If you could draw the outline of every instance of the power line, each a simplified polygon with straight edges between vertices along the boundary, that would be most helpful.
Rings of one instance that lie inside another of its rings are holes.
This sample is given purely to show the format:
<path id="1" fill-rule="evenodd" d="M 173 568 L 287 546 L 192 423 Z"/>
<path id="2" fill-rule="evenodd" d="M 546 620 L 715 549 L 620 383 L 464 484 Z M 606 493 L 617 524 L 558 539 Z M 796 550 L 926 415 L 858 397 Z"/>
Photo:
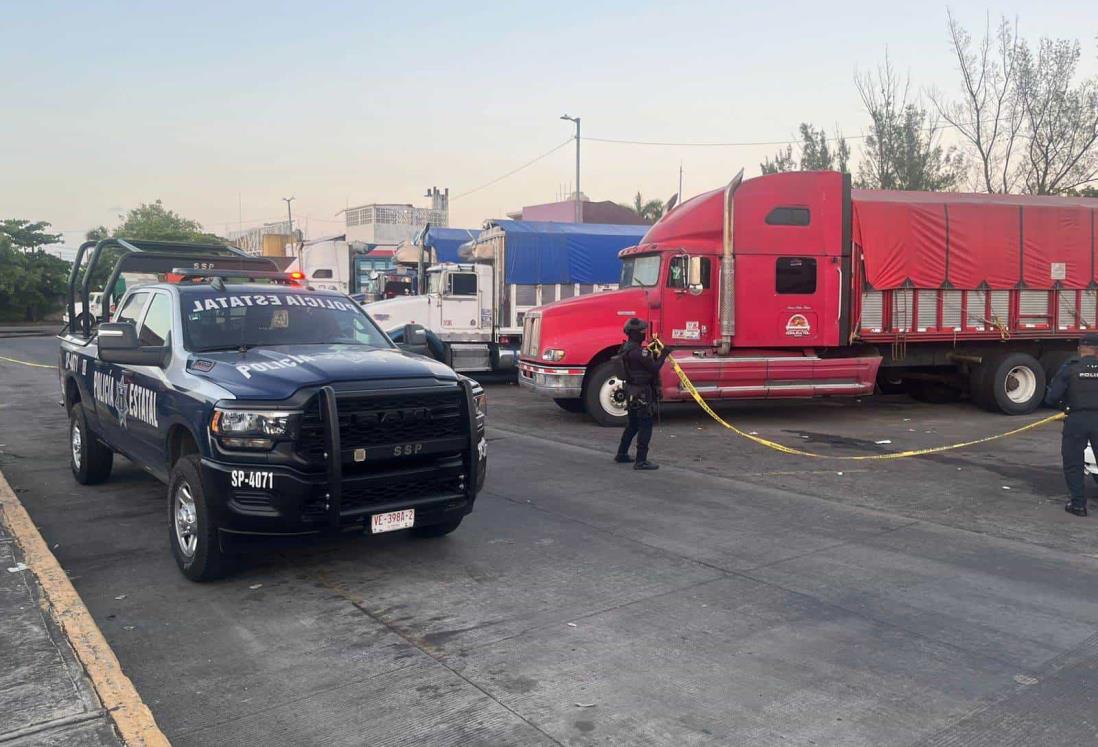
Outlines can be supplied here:
<path id="1" fill-rule="evenodd" d="M 556 152 L 573 141 L 574 137 L 570 137 L 550 150 L 512 170 L 492 180 L 465 192 L 461 193 L 450 198 L 451 202 L 491 186 L 511 176 Z"/>

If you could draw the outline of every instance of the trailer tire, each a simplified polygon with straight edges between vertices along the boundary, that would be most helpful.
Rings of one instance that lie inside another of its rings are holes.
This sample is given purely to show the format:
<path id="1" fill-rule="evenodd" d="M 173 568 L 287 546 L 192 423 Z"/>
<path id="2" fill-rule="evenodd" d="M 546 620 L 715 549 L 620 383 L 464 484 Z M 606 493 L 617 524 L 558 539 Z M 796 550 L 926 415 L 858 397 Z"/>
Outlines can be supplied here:
<path id="1" fill-rule="evenodd" d="M 1075 351 L 1058 351 L 1047 351 L 1040 356 L 1039 361 L 1045 371 L 1046 381 L 1051 381 L 1064 363 L 1076 355 Z"/>
<path id="2" fill-rule="evenodd" d="M 624 382 L 620 375 L 618 366 L 612 361 L 606 361 L 596 367 L 588 376 L 584 384 L 583 399 L 586 411 L 599 425 L 606 427 L 624 427 L 627 419 L 625 405 Z"/>
<path id="3" fill-rule="evenodd" d="M 563 410 L 570 413 L 583 414 L 586 409 L 583 399 L 579 398 L 554 398 L 554 402 Z"/>
<path id="4" fill-rule="evenodd" d="M 982 408 L 1011 415 L 1027 414 L 1037 409 L 1043 401 L 1046 384 L 1045 370 L 1035 357 L 1026 353 L 1005 353 L 988 356 L 972 374 L 972 391 L 974 401 Z"/>

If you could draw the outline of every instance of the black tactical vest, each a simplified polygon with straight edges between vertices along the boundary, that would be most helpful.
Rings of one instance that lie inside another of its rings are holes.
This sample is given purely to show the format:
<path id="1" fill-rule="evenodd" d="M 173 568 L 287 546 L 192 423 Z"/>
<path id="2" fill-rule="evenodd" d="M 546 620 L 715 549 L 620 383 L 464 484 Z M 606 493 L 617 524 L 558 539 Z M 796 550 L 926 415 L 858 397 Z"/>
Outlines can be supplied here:
<path id="1" fill-rule="evenodd" d="M 619 354 L 622 364 L 624 377 L 628 385 L 650 386 L 656 379 L 651 372 L 645 367 L 643 357 L 650 354 L 646 352 L 642 346 L 632 341 L 628 341 L 619 349 Z"/>
<path id="2" fill-rule="evenodd" d="M 1065 402 L 1071 411 L 1098 411 L 1098 358 L 1087 357 L 1069 364 L 1068 379 L 1068 388 Z"/>

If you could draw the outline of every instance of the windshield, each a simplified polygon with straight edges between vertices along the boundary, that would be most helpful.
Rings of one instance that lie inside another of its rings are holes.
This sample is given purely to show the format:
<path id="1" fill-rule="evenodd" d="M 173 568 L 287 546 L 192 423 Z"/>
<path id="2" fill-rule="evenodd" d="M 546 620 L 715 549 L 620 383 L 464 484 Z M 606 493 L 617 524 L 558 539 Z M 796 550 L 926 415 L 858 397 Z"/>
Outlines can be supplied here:
<path id="1" fill-rule="evenodd" d="M 658 284 L 661 259 L 660 255 L 645 255 L 624 258 L 622 266 L 619 287 L 628 287 L 635 286 L 652 287 Z"/>
<path id="2" fill-rule="evenodd" d="M 437 271 L 428 273 L 427 282 L 428 287 L 427 292 L 430 294 L 440 294 L 441 292 L 442 272 Z"/>
<path id="3" fill-rule="evenodd" d="M 364 345 L 390 348 L 391 343 L 366 314 L 355 304 L 344 297 L 292 291 L 185 294 L 181 298 L 185 348 L 192 352 L 243 349 L 259 346 L 326 344 Z"/>

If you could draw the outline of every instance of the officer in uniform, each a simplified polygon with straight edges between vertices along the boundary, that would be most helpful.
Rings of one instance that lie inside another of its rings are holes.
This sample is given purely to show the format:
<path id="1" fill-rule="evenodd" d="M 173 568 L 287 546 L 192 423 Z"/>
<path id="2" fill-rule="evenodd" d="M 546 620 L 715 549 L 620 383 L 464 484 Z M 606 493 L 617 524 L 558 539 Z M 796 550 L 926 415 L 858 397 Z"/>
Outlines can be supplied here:
<path id="1" fill-rule="evenodd" d="M 633 437 L 637 439 L 635 470 L 656 470 L 659 466 L 647 460 L 653 425 L 653 414 L 659 389 L 659 372 L 671 349 L 665 346 L 658 356 L 643 346 L 648 326 L 644 320 L 633 317 L 628 320 L 623 329 L 627 339 L 618 352 L 624 372 L 628 421 L 614 460 L 619 463 L 633 462 L 628 453 Z"/>
<path id="2" fill-rule="evenodd" d="M 1070 359 L 1060 368 L 1049 386 L 1046 398 L 1046 404 L 1062 407 L 1067 414 L 1062 433 L 1062 461 L 1065 478 L 1070 495 L 1070 501 L 1065 506 L 1065 511 L 1084 518 L 1088 514 L 1084 486 L 1084 454 L 1088 442 L 1098 451 L 1098 333 L 1088 333 L 1080 341 L 1078 356 Z"/>

